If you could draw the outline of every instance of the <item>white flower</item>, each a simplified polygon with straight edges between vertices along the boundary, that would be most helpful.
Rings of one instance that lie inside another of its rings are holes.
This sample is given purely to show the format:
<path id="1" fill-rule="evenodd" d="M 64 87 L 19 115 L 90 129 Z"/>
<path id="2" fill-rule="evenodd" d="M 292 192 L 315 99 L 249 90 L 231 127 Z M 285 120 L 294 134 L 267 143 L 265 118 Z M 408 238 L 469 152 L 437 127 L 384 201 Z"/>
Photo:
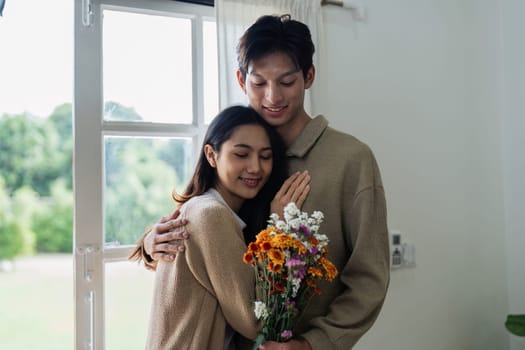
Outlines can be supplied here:
<path id="1" fill-rule="evenodd" d="M 297 230 L 302 223 L 303 222 L 299 219 L 301 218 L 294 218 L 289 220 L 288 219 L 288 224 L 293 230 Z"/>
<path id="2" fill-rule="evenodd" d="M 275 224 L 279 219 L 279 215 L 275 213 L 273 213 L 270 215 L 270 219 L 267 221 L 271 224 Z"/>
<path id="3" fill-rule="evenodd" d="M 255 306 L 254 311 L 257 319 L 260 320 L 265 320 L 269 315 L 268 309 L 264 302 L 259 301 L 255 301 Z"/>
<path id="4" fill-rule="evenodd" d="M 311 214 L 312 218 L 313 218 L 317 220 L 319 224 L 322 222 L 324 218 L 324 214 L 320 211 L 314 211 L 312 215 Z"/>
<path id="5" fill-rule="evenodd" d="M 286 232 L 287 230 L 287 224 L 283 221 L 280 220 L 275 223 L 276 228 L 280 230 L 281 231 Z"/>
<path id="6" fill-rule="evenodd" d="M 293 278 L 292 281 L 293 288 L 292 291 L 292 297 L 294 298 L 296 297 L 298 292 L 301 285 L 301 279 L 299 278 Z"/>
<path id="7" fill-rule="evenodd" d="M 284 215 L 285 219 L 287 222 L 294 218 L 298 217 L 300 215 L 300 211 L 299 210 L 294 202 L 291 202 L 287 204 L 284 209 Z"/>

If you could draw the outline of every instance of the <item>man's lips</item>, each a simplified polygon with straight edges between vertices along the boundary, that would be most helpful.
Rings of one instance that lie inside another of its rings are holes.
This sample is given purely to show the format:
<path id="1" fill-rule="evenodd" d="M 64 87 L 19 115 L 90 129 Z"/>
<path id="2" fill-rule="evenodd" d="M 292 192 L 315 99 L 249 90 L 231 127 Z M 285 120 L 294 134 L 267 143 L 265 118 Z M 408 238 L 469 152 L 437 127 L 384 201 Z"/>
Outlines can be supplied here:
<path id="1" fill-rule="evenodd" d="M 263 106 L 263 110 L 264 109 L 269 112 L 273 114 L 277 114 L 281 112 L 286 109 L 286 106 L 276 107 Z"/>

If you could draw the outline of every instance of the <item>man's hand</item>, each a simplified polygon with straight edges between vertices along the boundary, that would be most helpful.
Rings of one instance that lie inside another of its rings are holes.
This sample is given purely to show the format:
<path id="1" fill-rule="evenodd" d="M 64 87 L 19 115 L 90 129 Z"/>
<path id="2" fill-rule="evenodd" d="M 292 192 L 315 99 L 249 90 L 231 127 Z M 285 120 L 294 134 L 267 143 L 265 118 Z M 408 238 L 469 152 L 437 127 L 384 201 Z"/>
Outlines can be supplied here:
<path id="1" fill-rule="evenodd" d="M 184 251 L 184 240 L 188 238 L 189 234 L 185 230 L 186 220 L 179 217 L 180 213 L 179 208 L 169 215 L 163 217 L 154 225 L 149 233 L 144 237 L 144 251 L 155 261 L 163 260 L 168 262 L 173 261 L 177 253 Z"/>
<path id="2" fill-rule="evenodd" d="M 294 339 L 284 343 L 280 343 L 271 341 L 266 342 L 259 347 L 259 350 L 312 350 L 311 346 L 306 340 L 302 339 Z"/>
<path id="3" fill-rule="evenodd" d="M 293 173 L 283 184 L 275 196 L 271 203 L 271 212 L 278 214 L 282 219 L 284 211 L 284 207 L 290 202 L 294 202 L 300 210 L 310 190 L 310 186 L 309 184 L 311 179 L 307 169 L 306 171 Z"/>

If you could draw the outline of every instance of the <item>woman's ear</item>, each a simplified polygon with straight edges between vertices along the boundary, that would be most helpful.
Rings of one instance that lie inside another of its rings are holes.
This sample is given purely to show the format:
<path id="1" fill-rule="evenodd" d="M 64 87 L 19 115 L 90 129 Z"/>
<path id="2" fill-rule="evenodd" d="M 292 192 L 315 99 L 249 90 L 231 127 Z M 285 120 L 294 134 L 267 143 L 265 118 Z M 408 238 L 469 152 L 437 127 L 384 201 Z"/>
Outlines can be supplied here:
<path id="1" fill-rule="evenodd" d="M 215 151 L 211 145 L 207 144 L 204 147 L 204 153 L 206 158 L 208 162 L 212 168 L 216 168 L 216 157 L 215 159 L 216 154 Z"/>

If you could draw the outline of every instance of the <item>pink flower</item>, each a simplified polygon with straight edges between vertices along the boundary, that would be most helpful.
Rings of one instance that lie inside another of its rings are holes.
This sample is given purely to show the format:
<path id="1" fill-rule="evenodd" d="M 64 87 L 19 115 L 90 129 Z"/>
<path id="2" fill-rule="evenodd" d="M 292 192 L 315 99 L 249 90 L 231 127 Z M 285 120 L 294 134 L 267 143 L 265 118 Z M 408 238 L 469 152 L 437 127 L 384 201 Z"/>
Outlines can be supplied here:
<path id="1" fill-rule="evenodd" d="M 285 266 L 289 267 L 296 266 L 303 266 L 307 263 L 306 262 L 298 259 L 289 259 L 285 264 Z"/>
<path id="2" fill-rule="evenodd" d="M 281 332 L 280 336 L 284 339 L 290 339 L 293 335 L 292 331 L 290 330 L 283 330 L 285 331 Z"/>

